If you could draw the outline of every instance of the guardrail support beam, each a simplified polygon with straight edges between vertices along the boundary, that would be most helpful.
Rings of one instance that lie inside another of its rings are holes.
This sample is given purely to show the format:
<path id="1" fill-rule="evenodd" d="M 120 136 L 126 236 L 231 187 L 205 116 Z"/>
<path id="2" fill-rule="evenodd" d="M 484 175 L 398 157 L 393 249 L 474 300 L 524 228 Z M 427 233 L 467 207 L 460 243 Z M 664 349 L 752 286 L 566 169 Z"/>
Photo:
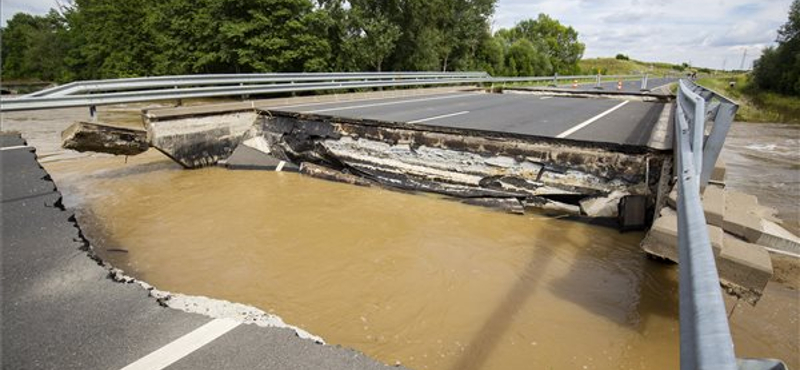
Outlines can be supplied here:
<path id="1" fill-rule="evenodd" d="M 709 135 L 706 139 L 703 152 L 702 167 L 700 182 L 701 189 L 704 189 L 708 183 L 723 146 L 738 107 L 729 103 L 723 103 L 718 106 L 718 111 Z"/>

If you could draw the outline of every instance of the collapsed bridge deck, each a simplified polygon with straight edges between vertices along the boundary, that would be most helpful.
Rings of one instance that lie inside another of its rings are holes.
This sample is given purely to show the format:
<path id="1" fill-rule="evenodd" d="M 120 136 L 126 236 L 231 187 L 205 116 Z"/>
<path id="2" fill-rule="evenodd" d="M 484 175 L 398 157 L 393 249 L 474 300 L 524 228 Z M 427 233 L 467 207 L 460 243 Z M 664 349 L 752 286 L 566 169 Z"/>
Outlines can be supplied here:
<path id="1" fill-rule="evenodd" d="M 492 94 L 468 92 L 456 92 L 423 97 L 408 97 L 362 101 L 355 101 L 281 106 L 271 107 L 266 109 L 304 113 L 322 114 L 347 118 L 413 123 L 456 128 L 473 129 L 536 136 L 566 138 L 585 141 L 647 146 L 654 128 L 661 117 L 669 114 L 669 104 L 662 101 L 649 102 L 620 99 L 587 99 L 553 96 L 538 96 L 518 94 Z"/>
<path id="2" fill-rule="evenodd" d="M 529 207 L 551 209 L 593 217 L 618 217 L 617 205 L 628 204 L 626 198 L 638 198 L 639 214 L 652 213 L 666 189 L 661 175 L 671 169 L 669 127 L 672 105 L 667 96 L 651 94 L 630 94 L 610 97 L 585 94 L 581 96 L 524 91 L 514 94 L 491 94 L 480 91 L 438 91 L 424 94 L 387 97 L 378 92 L 356 99 L 351 96 L 327 96 L 321 101 L 310 101 L 302 98 L 255 102 L 248 106 L 234 103 L 217 107 L 156 109 L 144 112 L 146 133 L 121 132 L 117 129 L 100 130 L 110 138 L 99 140 L 116 147 L 132 137 L 147 142 L 187 168 L 226 163 L 231 167 L 273 170 L 298 169 L 305 174 L 334 180 L 443 194 L 483 205 L 496 205 L 519 214 Z M 98 125 L 85 125 L 82 130 L 71 130 L 69 142 L 80 142 L 80 134 L 97 137 Z M 640 226 L 648 222 L 640 217 Z"/>

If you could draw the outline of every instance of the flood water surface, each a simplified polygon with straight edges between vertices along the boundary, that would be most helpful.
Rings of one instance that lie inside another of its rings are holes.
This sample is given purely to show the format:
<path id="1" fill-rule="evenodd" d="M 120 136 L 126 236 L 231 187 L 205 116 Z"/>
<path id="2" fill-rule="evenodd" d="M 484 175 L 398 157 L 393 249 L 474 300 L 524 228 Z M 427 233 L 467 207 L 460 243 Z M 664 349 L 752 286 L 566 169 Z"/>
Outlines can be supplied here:
<path id="1" fill-rule="evenodd" d="M 64 195 L 66 205 L 77 210 L 80 225 L 98 253 L 116 267 L 163 290 L 251 304 L 325 339 L 327 343 L 351 347 L 388 364 L 400 363 L 413 369 L 675 369 L 679 367 L 677 267 L 648 260 L 638 246 L 643 235 L 537 215 L 508 215 L 433 197 L 326 182 L 295 174 L 252 171 L 231 171 L 220 168 L 184 170 L 154 150 L 131 158 L 96 155 L 44 164 Z M 800 366 L 797 352 L 800 329 L 797 291 L 770 283 L 766 297 L 754 308 L 739 303 L 731 322 L 739 356 L 782 358 L 791 366 Z M 728 298 L 729 308 L 737 302 Z"/>
<path id="2" fill-rule="evenodd" d="M 84 195 L 88 205 L 81 214 L 81 224 L 103 257 L 121 269 L 162 289 L 192 295 L 203 295 L 254 305 L 323 338 L 330 343 L 356 348 L 389 364 L 400 363 L 416 369 L 497 369 L 528 368 L 533 364 L 555 368 L 676 368 L 678 359 L 676 286 L 673 268 L 649 261 L 638 248 L 642 233 L 628 233 L 536 215 L 520 216 L 503 214 L 432 197 L 325 182 L 293 174 L 219 169 L 181 170 L 149 153 L 153 162 L 138 158 L 123 169 L 82 169 L 81 189 L 91 188 L 93 194 Z M 72 172 L 76 163 L 51 164 L 54 171 Z"/>

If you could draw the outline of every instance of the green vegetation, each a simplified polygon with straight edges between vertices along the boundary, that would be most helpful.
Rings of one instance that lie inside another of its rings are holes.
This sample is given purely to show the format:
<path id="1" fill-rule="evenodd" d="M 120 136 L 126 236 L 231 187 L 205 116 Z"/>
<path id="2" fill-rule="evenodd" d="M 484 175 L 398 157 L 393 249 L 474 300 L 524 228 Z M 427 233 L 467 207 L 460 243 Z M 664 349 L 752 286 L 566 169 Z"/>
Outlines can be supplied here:
<path id="1" fill-rule="evenodd" d="M 740 107 L 736 115 L 736 120 L 743 122 L 767 122 L 790 123 L 800 123 L 800 97 L 783 95 L 758 89 L 752 82 L 751 76 L 746 74 L 738 74 L 724 77 L 702 78 L 696 82 L 701 85 L 724 95 L 740 104 Z M 733 82 L 734 86 L 729 85 Z"/>
<path id="2" fill-rule="evenodd" d="M 800 0 L 794 0 L 790 8 L 788 20 L 778 31 L 777 46 L 766 48 L 759 60 L 755 62 L 752 82 L 760 89 L 776 93 L 800 97 Z"/>
<path id="3" fill-rule="evenodd" d="M 646 62 L 634 60 L 623 54 L 619 54 L 614 58 L 594 58 L 581 60 L 578 64 L 581 72 L 587 74 L 594 74 L 598 73 L 606 75 L 635 74 L 646 73 L 662 75 L 669 74 L 679 74 L 690 69 L 681 65 L 676 65 L 665 63 Z"/>
<path id="4" fill-rule="evenodd" d="M 545 15 L 522 21 L 512 28 L 490 33 L 489 21 L 494 12 L 496 0 L 250 0 L 144 0 L 138 1 L 100 0 L 72 0 L 43 17 L 17 13 L 0 32 L 2 39 L 2 79 L 34 79 L 62 82 L 77 80 L 175 74 L 280 72 L 417 70 L 422 71 L 485 70 L 493 74 L 521 76 L 577 73 L 584 48 L 575 30 Z"/>

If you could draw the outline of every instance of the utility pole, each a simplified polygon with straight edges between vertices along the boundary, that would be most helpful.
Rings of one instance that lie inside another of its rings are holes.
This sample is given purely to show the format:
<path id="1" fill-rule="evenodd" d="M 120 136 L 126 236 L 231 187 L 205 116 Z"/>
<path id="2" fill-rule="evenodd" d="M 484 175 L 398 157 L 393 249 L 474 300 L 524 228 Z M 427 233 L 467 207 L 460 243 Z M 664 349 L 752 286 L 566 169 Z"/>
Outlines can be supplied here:
<path id="1" fill-rule="evenodd" d="M 743 55 L 740 66 L 740 70 L 744 70 L 746 55 L 747 57 L 747 49 L 745 46 L 744 50 Z"/>
<path id="2" fill-rule="evenodd" d="M 724 57 L 721 70 L 724 72 L 726 67 L 727 57 Z"/>

